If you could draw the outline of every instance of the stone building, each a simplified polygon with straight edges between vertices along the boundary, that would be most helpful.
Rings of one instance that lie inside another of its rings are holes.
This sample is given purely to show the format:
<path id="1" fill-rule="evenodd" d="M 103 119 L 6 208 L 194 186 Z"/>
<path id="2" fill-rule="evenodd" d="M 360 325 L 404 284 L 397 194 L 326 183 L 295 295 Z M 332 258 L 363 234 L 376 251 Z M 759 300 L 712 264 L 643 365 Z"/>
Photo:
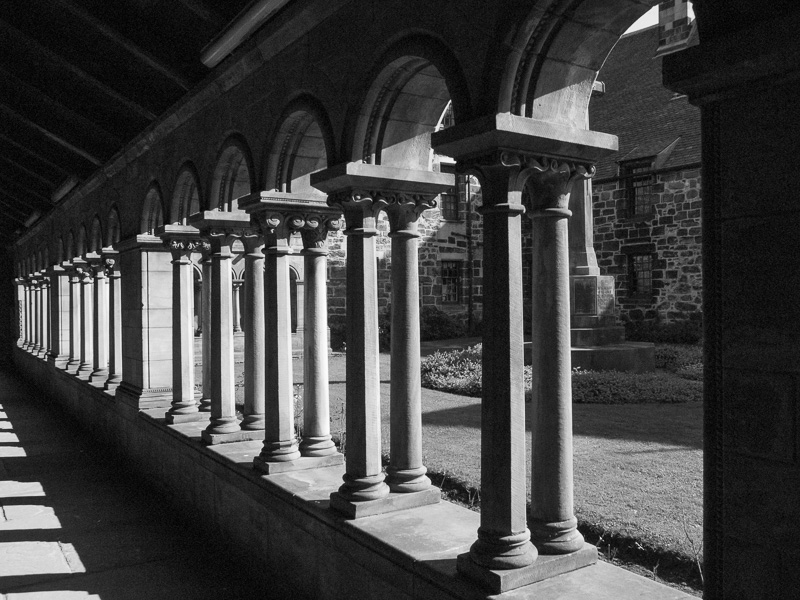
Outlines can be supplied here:
<path id="1" fill-rule="evenodd" d="M 519 1 L 303 0 L 30 1 L 2 5 L 0 120 L 0 225 L 6 242 L 0 260 L 3 361 L 71 413 L 210 531 L 247 550 L 242 567 L 263 575 L 278 594 L 327 598 L 675 598 L 681 595 L 603 562 L 578 532 L 573 512 L 568 231 L 570 195 L 595 173 L 595 164 L 618 149 L 616 137 L 591 129 L 586 117 L 596 74 L 624 31 L 656 1 L 630 0 Z M 793 0 L 762 2 L 696 0 L 698 45 L 663 58 L 664 85 L 700 107 L 703 175 L 702 236 L 705 354 L 704 572 L 707 598 L 787 598 L 797 590 L 795 539 L 800 535 L 800 474 L 798 416 L 800 366 L 799 256 L 793 244 L 800 226 L 794 161 L 800 147 L 800 10 Z M 443 501 L 424 474 L 419 383 L 419 218 L 435 196 L 455 186 L 454 177 L 433 169 L 432 150 L 475 174 L 482 187 L 483 398 L 481 404 L 481 514 Z M 327 418 L 327 235 L 343 228 L 346 239 L 347 457 L 331 441 Z M 392 335 L 389 465 L 383 470 L 380 434 L 376 218 L 387 213 L 391 253 Z M 294 432 L 290 274 L 292 260 L 303 261 L 305 302 L 304 430 L 299 441 Z M 532 218 L 531 303 L 533 377 L 531 469 L 527 469 L 523 370 L 521 218 Z M 245 408 L 238 416 L 232 403 L 232 247 L 245 248 Z M 209 294 L 202 394 L 194 395 L 192 330 L 196 253 Z M 179 183 L 186 168 L 197 174 L 198 206 L 186 205 Z M 448 101 L 454 103 L 454 126 L 434 132 Z M 243 197 L 232 191 L 247 165 L 249 189 Z M 668 0 L 676 24 L 685 0 Z"/>
<path id="2" fill-rule="evenodd" d="M 589 106 L 589 117 L 592 127 L 613 133 L 619 137 L 619 151 L 599 161 L 593 182 L 594 239 L 598 265 L 603 273 L 615 276 L 617 308 L 623 321 L 657 320 L 664 323 L 698 318 L 702 311 L 701 173 L 700 110 L 690 104 L 686 96 L 666 89 L 661 78 L 663 57 L 654 58 L 659 42 L 659 27 L 655 26 L 622 37 L 599 72 L 597 85 Z"/>

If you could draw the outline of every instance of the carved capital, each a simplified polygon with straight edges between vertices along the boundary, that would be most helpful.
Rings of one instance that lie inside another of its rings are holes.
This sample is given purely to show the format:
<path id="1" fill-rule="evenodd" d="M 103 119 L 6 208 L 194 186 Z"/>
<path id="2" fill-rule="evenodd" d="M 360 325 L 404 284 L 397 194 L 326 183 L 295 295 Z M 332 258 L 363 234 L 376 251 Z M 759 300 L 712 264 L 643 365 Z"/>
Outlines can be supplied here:
<path id="1" fill-rule="evenodd" d="M 372 236 L 377 234 L 376 223 L 377 217 L 386 202 L 381 192 L 374 190 L 349 189 L 329 195 L 328 205 L 340 209 L 343 213 L 346 225 L 345 235 L 355 235 Z"/>
<path id="2" fill-rule="evenodd" d="M 306 215 L 304 221 L 304 226 L 300 231 L 305 249 L 320 249 L 324 247 L 327 237 L 329 231 L 336 231 L 342 228 L 343 223 L 342 219 L 334 217 L 325 217 L 321 215 Z"/>
<path id="3" fill-rule="evenodd" d="M 383 208 L 388 217 L 391 231 L 390 236 L 397 235 L 418 236 L 417 229 L 417 224 L 419 217 L 423 211 L 437 207 L 435 196 L 424 194 L 399 194 L 384 195 L 383 202 Z"/>
<path id="4" fill-rule="evenodd" d="M 586 165 L 549 158 L 538 158 L 529 157 L 526 162 L 527 184 L 530 190 L 530 198 L 525 198 L 530 202 L 529 213 L 532 218 L 546 214 L 569 216 L 571 214 L 568 208 L 570 195 L 574 181 L 589 179 L 595 174 L 595 167 L 591 165 Z"/>

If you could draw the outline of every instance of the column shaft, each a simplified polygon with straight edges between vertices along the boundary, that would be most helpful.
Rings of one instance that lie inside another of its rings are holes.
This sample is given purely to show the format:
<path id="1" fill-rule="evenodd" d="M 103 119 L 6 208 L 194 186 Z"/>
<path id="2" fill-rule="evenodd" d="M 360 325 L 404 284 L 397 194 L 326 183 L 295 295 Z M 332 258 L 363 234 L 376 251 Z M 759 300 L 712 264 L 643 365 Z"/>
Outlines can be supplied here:
<path id="1" fill-rule="evenodd" d="M 109 317 L 108 288 L 105 267 L 101 259 L 97 264 L 93 265 L 94 273 L 93 298 L 93 370 L 90 377 L 90 381 L 104 383 L 108 376 Z"/>
<path id="2" fill-rule="evenodd" d="M 573 508 L 573 474 L 571 364 L 568 233 L 568 210 L 550 209 L 533 211 L 533 257 L 532 280 L 537 283 L 532 296 L 532 360 L 533 370 L 531 412 L 532 416 L 532 484 L 530 525 L 534 543 L 542 554 L 559 554 L 577 551 L 583 546 L 583 538 L 578 531 Z"/>
<path id="3" fill-rule="evenodd" d="M 67 364 L 67 369 L 75 373 L 80 364 L 80 354 L 84 332 L 82 327 L 81 310 L 81 282 L 79 273 L 76 268 L 71 268 L 70 273 L 70 348 L 69 360 Z"/>
<path id="4" fill-rule="evenodd" d="M 109 358 L 108 377 L 104 387 L 108 390 L 113 389 L 121 383 L 122 379 L 122 309 L 121 286 L 121 276 L 116 259 L 109 259 L 110 263 L 108 275 L 110 316 L 109 321 Z"/>
<path id="5" fill-rule="evenodd" d="M 88 376 L 92 372 L 94 327 L 92 278 L 87 265 L 82 269 L 80 285 L 80 305 L 82 329 L 80 352 L 80 363 L 76 374 Z"/>
<path id="6" fill-rule="evenodd" d="M 215 247 L 212 254 L 211 325 L 210 339 L 211 347 L 211 399 L 210 422 L 206 431 L 210 434 L 232 433 L 240 430 L 235 408 L 232 303 L 232 283 L 230 242 L 226 239 L 214 241 Z"/>
<path id="7" fill-rule="evenodd" d="M 484 205 L 482 211 L 484 222 L 484 294 L 493 301 L 484 313 L 484 331 L 482 361 L 481 448 L 481 520 L 478 537 L 470 552 L 473 561 L 487 568 L 504 569 L 523 567 L 534 562 L 537 554 L 531 543 L 526 521 L 526 483 L 525 414 L 523 380 L 521 225 L 520 220 L 524 209 L 519 202 L 519 191 L 508 184 L 514 176 L 507 167 L 498 166 L 487 170 L 483 183 Z"/>
<path id="8" fill-rule="evenodd" d="M 347 433 L 346 472 L 339 493 L 346 500 L 355 501 L 379 499 L 390 493 L 382 469 L 381 448 L 378 328 L 377 279 L 374 224 L 363 226 L 363 218 L 360 214 L 355 219 L 345 211 L 347 223 L 346 310 L 348 328 L 346 338 L 347 349 L 346 366 L 346 429 Z"/>
<path id="9" fill-rule="evenodd" d="M 245 382 L 244 415 L 241 427 L 247 430 L 260 430 L 265 428 L 266 361 L 264 320 L 265 316 L 264 291 L 264 265 L 263 240 L 246 240 L 245 271 L 245 304 L 244 317 L 245 349 L 244 360 Z"/>
<path id="10" fill-rule="evenodd" d="M 266 368 L 265 429 L 265 441 L 259 459 L 265 461 L 276 461 L 283 462 L 297 459 L 300 455 L 295 434 L 291 338 L 291 312 L 288 255 L 292 252 L 287 246 L 269 245 L 264 248 L 265 261 L 264 284 Z"/>
<path id="11" fill-rule="evenodd" d="M 39 281 L 37 279 L 32 287 L 33 321 L 33 341 L 32 350 L 34 354 L 37 354 L 41 348 L 41 290 Z"/>
<path id="12" fill-rule="evenodd" d="M 172 340 L 173 356 L 172 360 L 173 392 L 171 407 L 166 415 L 167 422 L 173 423 L 180 420 L 179 415 L 192 415 L 199 412 L 194 397 L 194 309 L 193 305 L 194 295 L 193 269 L 189 251 L 182 249 L 172 249 L 173 276 L 172 281 Z"/>
<path id="13" fill-rule="evenodd" d="M 420 315 L 419 302 L 418 245 L 414 214 L 414 224 L 407 222 L 401 224 L 402 229 L 390 232 L 392 250 L 391 281 L 392 310 L 391 317 L 391 361 L 390 408 L 391 412 L 390 433 L 390 461 L 387 482 L 392 492 L 418 492 L 431 486 L 430 480 L 425 474 L 427 470 L 422 461 L 421 379 L 420 370 Z"/>
<path id="14" fill-rule="evenodd" d="M 211 408 L 211 324 L 213 272 L 210 254 L 205 253 L 202 264 L 202 273 L 203 277 L 201 293 L 201 323 L 202 335 L 201 342 L 202 364 L 201 368 L 202 386 L 201 397 L 199 401 L 199 412 L 210 412 Z"/>
<path id="15" fill-rule="evenodd" d="M 241 282 L 237 281 L 233 282 L 232 293 L 233 326 L 234 333 L 238 333 L 242 331 L 241 324 L 240 297 Z"/>
<path id="16" fill-rule="evenodd" d="M 303 345 L 304 380 L 303 403 L 303 435 L 300 449 L 302 456 L 325 456 L 338 452 L 330 436 L 330 423 L 327 326 L 327 294 L 326 281 L 327 251 L 323 248 L 305 248 L 304 254 L 305 288 L 304 317 L 305 327 Z"/>
<path id="17" fill-rule="evenodd" d="M 50 350 L 51 313 L 50 300 L 50 278 L 46 276 L 42 278 L 41 289 L 41 306 L 42 316 L 41 339 L 41 357 L 45 359 Z"/>

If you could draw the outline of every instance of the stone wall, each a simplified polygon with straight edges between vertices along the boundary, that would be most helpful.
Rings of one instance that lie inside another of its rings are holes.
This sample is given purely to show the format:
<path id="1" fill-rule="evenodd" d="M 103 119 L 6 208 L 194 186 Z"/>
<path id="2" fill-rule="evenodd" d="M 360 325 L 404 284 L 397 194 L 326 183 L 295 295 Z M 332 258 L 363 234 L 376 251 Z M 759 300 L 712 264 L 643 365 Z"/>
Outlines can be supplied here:
<path id="1" fill-rule="evenodd" d="M 593 202 L 595 246 L 599 266 L 603 274 L 615 276 L 619 316 L 621 320 L 659 320 L 665 323 L 697 318 L 702 311 L 701 212 L 701 174 L 699 168 L 656 174 L 656 184 L 651 190 L 657 197 L 653 205 L 654 211 L 651 215 L 628 216 L 624 189 L 619 180 L 597 182 L 593 188 Z M 640 298 L 629 293 L 630 255 L 648 252 L 652 257 L 652 295 Z"/>

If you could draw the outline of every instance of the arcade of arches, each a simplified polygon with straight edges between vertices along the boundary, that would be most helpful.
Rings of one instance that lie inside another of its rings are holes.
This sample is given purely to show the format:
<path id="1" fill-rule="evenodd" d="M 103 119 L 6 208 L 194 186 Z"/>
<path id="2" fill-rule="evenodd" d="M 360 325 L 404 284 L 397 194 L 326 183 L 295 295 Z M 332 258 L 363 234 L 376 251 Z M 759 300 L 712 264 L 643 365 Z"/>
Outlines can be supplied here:
<path id="1" fill-rule="evenodd" d="M 151 475 L 227 537 L 252 549 L 252 568 L 270 569 L 276 585 L 315 597 L 345 597 L 356 588 L 369 597 L 437 598 L 524 597 L 679 597 L 597 561 L 595 547 L 584 544 L 573 515 L 568 233 L 571 189 L 592 176 L 594 162 L 616 147 L 615 137 L 587 129 L 587 108 L 597 71 L 623 31 L 656 0 L 544 0 L 481 2 L 292 0 L 212 69 L 208 78 L 14 242 L 10 250 L 15 271 L 17 334 L 11 357 L 21 373 L 36 380 L 106 439 L 125 450 Z M 700 44 L 664 59 L 665 84 L 701 106 L 703 119 L 706 390 L 705 567 L 708 598 L 776 598 L 797 587 L 795 541 L 800 533 L 800 443 L 798 407 L 800 347 L 799 256 L 790 245 L 800 226 L 789 163 L 800 140 L 796 116 L 800 87 L 799 10 L 786 0 L 758 10 L 754 3 L 695 0 Z M 484 374 L 481 425 L 482 510 L 480 516 L 445 502 L 427 477 L 421 449 L 418 227 L 420 217 L 453 182 L 453 175 L 435 169 L 434 155 L 448 156 L 481 182 L 484 247 Z M 347 337 L 346 458 L 332 442 L 328 411 L 327 276 L 330 247 L 345 264 Z M 389 222 L 392 326 L 390 457 L 383 469 L 380 434 L 376 236 L 381 218 Z M 530 509 L 527 505 L 523 378 L 521 221 L 532 219 L 533 435 Z M 293 325 L 303 327 L 304 425 L 300 439 L 295 436 L 292 364 L 292 282 L 304 295 Z M 233 401 L 233 322 L 244 334 L 245 404 L 239 417 Z M 202 390 L 194 382 L 194 334 L 199 325 L 202 333 Z M 455 124 L 434 131 L 450 101 Z"/>

